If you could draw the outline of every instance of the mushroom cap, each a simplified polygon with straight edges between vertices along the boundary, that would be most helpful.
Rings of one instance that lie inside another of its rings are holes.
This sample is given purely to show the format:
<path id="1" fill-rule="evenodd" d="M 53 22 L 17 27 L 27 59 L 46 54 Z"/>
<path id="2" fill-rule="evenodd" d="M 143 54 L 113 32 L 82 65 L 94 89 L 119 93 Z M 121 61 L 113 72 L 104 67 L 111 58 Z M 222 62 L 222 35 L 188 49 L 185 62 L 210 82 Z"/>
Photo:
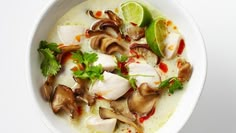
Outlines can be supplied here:
<path id="1" fill-rule="evenodd" d="M 52 101 L 51 106 L 54 113 L 58 113 L 60 110 L 64 110 L 69 112 L 70 113 L 72 118 L 76 115 L 77 115 L 77 106 L 75 100 L 75 98 L 73 92 L 69 87 L 62 85 L 58 85 L 55 90 Z"/>
<path id="2" fill-rule="evenodd" d="M 155 105 L 160 96 L 161 91 L 152 88 L 146 83 L 142 83 L 135 92 L 134 92 L 128 97 L 128 101 L 127 101 L 129 109 L 131 112 L 136 113 L 141 116 L 145 115 L 150 112 Z"/>
<path id="3" fill-rule="evenodd" d="M 111 101 L 110 103 L 110 107 L 113 109 L 114 109 L 115 112 L 123 115 L 126 117 L 130 118 L 133 122 L 134 121 L 136 120 L 136 116 L 135 118 L 134 114 L 131 113 L 128 107 L 127 100 L 126 98 L 122 98 L 120 99 L 115 101 Z"/>
<path id="4" fill-rule="evenodd" d="M 192 74 L 193 69 L 190 63 L 184 60 L 185 61 L 181 61 L 180 64 L 178 74 L 178 78 L 181 82 L 188 81 L 190 78 Z"/>
<path id="5" fill-rule="evenodd" d="M 158 99 L 158 95 L 151 95 L 143 96 L 138 92 L 140 91 L 136 91 L 129 97 L 128 98 L 128 106 L 130 111 L 134 113 L 136 113 L 141 116 L 148 114 L 152 109 L 157 101 Z"/>

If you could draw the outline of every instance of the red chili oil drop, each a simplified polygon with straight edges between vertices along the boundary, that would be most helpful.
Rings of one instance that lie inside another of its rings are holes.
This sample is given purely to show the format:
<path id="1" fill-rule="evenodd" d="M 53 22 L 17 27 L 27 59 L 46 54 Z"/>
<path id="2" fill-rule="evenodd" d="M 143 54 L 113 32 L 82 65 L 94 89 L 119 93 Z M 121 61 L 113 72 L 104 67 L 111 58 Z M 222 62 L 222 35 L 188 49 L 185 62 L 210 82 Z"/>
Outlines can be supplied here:
<path id="1" fill-rule="evenodd" d="M 102 11 L 97 11 L 95 14 L 95 16 L 100 17 L 102 16 Z"/>
<path id="2" fill-rule="evenodd" d="M 142 123 L 146 120 L 149 119 L 153 114 L 154 116 L 155 111 L 155 108 L 153 108 L 147 115 L 139 118 L 140 123 Z"/>
<path id="3" fill-rule="evenodd" d="M 96 99 L 103 100 L 104 98 L 102 96 L 98 95 L 96 95 Z"/>
<path id="4" fill-rule="evenodd" d="M 179 48 L 177 52 L 177 54 L 181 55 L 185 47 L 185 43 L 183 39 L 181 39 L 179 46 Z"/>
<path id="5" fill-rule="evenodd" d="M 165 63 L 161 62 L 160 61 L 159 67 L 164 73 L 168 72 L 168 67 Z"/>
<path id="6" fill-rule="evenodd" d="M 62 65 L 65 64 L 71 57 L 73 55 L 69 52 L 64 54 L 62 60 L 61 58 L 61 63 Z"/>

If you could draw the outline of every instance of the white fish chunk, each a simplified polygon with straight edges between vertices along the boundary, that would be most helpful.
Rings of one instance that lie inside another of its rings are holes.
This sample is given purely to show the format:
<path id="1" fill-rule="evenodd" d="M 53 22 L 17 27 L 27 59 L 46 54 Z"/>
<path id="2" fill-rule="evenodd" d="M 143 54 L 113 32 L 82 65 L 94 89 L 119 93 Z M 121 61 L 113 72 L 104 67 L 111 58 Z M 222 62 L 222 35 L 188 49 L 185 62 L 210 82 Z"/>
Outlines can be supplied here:
<path id="1" fill-rule="evenodd" d="M 97 53 L 98 57 L 98 60 L 97 61 L 93 63 L 93 65 L 97 65 L 101 64 L 103 69 L 103 70 L 108 71 L 113 71 L 116 67 L 117 66 L 116 59 L 114 56 L 109 55 L 105 54 Z"/>
<path id="2" fill-rule="evenodd" d="M 71 68 L 75 67 L 75 64 L 74 64 L 72 59 L 71 59 L 67 61 L 66 61 L 64 65 L 63 66 L 63 70 L 60 72 L 56 78 L 55 84 L 58 85 L 56 84 L 61 84 L 67 86 L 71 88 L 75 87 L 77 84 L 73 78 L 73 74 L 72 73 Z"/>
<path id="3" fill-rule="evenodd" d="M 103 97 L 104 98 L 108 100 L 115 100 L 122 96 L 123 95 L 130 89 L 130 85 L 128 80 L 122 77 L 112 73 L 104 71 L 106 72 L 103 73 L 104 79 L 102 80 L 97 80 L 92 86 L 90 90 L 91 92 Z"/>
<path id="4" fill-rule="evenodd" d="M 147 83 L 150 87 L 155 88 L 157 88 L 159 86 L 160 82 L 160 77 L 156 70 L 155 69 L 155 68 L 150 65 L 146 63 L 132 63 L 128 65 L 129 71 L 129 75 L 132 76 L 135 80 L 136 78 L 136 84 L 138 88 L 142 83 Z"/>
<path id="5" fill-rule="evenodd" d="M 61 26 L 58 26 L 57 28 L 57 32 L 60 39 L 64 45 L 77 44 L 80 42 L 76 39 L 76 36 L 81 36 L 80 40 L 81 38 L 82 40 L 82 34 L 83 36 L 85 32 L 85 28 L 81 26 L 73 25 L 65 25 Z"/>
<path id="6" fill-rule="evenodd" d="M 100 117 L 96 116 L 92 116 L 88 118 L 86 122 L 88 128 L 89 128 L 95 131 L 105 133 L 113 133 L 113 131 L 114 131 L 117 120 L 117 119 L 114 118 L 110 119 L 101 119 Z"/>
<path id="7" fill-rule="evenodd" d="M 182 38 L 182 37 L 179 33 L 171 32 L 172 33 L 168 34 L 164 41 L 165 46 L 164 53 L 166 58 L 169 59 L 170 59 L 176 56 L 177 51 L 179 47 L 180 42 Z"/>

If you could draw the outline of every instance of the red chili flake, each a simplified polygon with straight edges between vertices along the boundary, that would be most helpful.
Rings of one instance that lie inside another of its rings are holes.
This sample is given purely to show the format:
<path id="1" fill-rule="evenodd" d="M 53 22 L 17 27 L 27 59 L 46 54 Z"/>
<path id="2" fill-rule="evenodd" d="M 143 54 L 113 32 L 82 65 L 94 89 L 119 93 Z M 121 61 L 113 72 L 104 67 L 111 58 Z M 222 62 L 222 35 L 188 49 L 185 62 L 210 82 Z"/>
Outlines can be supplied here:
<path id="1" fill-rule="evenodd" d="M 132 26 L 137 26 L 137 24 L 133 22 L 130 22 L 130 24 L 134 25 Z"/>
<path id="2" fill-rule="evenodd" d="M 168 72 L 168 67 L 165 63 L 161 62 L 160 61 L 159 67 L 164 73 Z"/>
<path id="3" fill-rule="evenodd" d="M 135 56 L 137 57 L 135 58 L 140 58 L 140 55 L 134 50 L 130 50 L 130 53 Z"/>
<path id="4" fill-rule="evenodd" d="M 126 63 L 127 62 L 118 62 L 117 66 L 118 64 L 118 68 L 120 68 L 122 74 L 123 74 L 127 75 L 128 73 L 128 69 L 125 67 Z"/>
<path id="5" fill-rule="evenodd" d="M 79 106 L 78 105 L 77 110 L 78 115 L 81 115 L 82 113 L 82 108 L 83 107 Z"/>
<path id="6" fill-rule="evenodd" d="M 127 64 L 134 63 L 135 61 L 135 59 L 133 58 L 129 58 L 127 62 Z"/>
<path id="7" fill-rule="evenodd" d="M 95 16 L 100 17 L 102 16 L 102 11 L 97 11 L 95 14 Z"/>
<path id="8" fill-rule="evenodd" d="M 104 98 L 102 96 L 98 95 L 96 95 L 96 99 L 98 99 L 103 100 Z"/>
<path id="9" fill-rule="evenodd" d="M 146 120 L 150 118 L 155 112 L 155 108 L 153 108 L 147 115 L 139 118 L 140 123 L 142 123 Z"/>
<path id="10" fill-rule="evenodd" d="M 75 71 L 79 70 L 78 67 L 74 67 L 70 69 L 72 70 L 71 71 L 75 72 Z"/>
<path id="11" fill-rule="evenodd" d="M 180 55 L 181 55 L 185 47 L 185 43 L 183 39 L 180 41 L 180 42 L 178 51 L 176 52 Z"/>

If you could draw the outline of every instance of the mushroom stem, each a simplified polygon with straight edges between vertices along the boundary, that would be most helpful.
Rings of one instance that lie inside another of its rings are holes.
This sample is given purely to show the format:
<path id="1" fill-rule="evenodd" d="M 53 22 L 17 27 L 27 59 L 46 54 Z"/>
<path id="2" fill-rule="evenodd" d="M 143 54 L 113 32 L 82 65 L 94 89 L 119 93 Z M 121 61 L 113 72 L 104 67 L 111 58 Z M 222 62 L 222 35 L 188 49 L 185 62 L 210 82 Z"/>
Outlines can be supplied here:
<path id="1" fill-rule="evenodd" d="M 86 37 L 90 38 L 91 37 L 99 35 L 104 35 L 113 36 L 111 34 L 103 30 L 86 30 Z"/>
<path id="2" fill-rule="evenodd" d="M 115 21 L 118 26 L 121 26 L 123 24 L 123 20 L 119 17 L 113 12 L 110 10 L 106 10 L 105 12 L 111 20 Z"/>
<path id="3" fill-rule="evenodd" d="M 55 76 L 48 76 L 47 79 L 43 85 L 40 89 L 42 97 L 47 101 L 50 101 L 51 99 L 52 94 L 53 90 L 53 85 L 55 80 Z"/>
<path id="4" fill-rule="evenodd" d="M 85 102 L 90 106 L 94 105 L 96 101 L 95 100 L 95 96 L 93 96 L 89 93 L 88 88 L 88 81 L 86 80 L 84 80 L 77 78 L 74 77 L 74 79 L 79 85 L 79 87 L 75 89 L 74 95 L 80 100 L 84 101 Z"/>
<path id="5" fill-rule="evenodd" d="M 78 50 L 79 48 L 80 50 L 80 45 L 71 45 L 67 46 L 64 46 L 60 47 L 61 53 L 57 55 L 57 59 L 60 64 L 62 63 L 62 59 L 65 54 L 69 52 L 73 52 Z"/>

